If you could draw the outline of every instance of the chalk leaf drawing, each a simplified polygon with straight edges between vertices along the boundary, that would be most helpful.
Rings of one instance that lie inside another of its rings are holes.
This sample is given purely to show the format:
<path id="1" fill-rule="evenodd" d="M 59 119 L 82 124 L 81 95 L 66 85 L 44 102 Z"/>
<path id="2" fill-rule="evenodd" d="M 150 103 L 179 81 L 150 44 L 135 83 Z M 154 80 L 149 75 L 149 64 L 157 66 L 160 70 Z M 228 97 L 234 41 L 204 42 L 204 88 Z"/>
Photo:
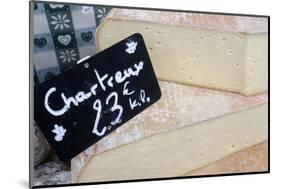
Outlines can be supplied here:
<path id="1" fill-rule="evenodd" d="M 137 42 L 131 41 L 127 43 L 126 42 L 127 49 L 125 51 L 129 54 L 131 54 L 135 52 L 137 46 Z"/>
<path id="2" fill-rule="evenodd" d="M 63 126 L 58 126 L 56 123 L 54 126 L 54 129 L 51 131 L 56 134 L 55 139 L 55 140 L 59 142 L 60 141 L 62 141 L 64 136 L 66 132 L 66 129 L 63 128 Z"/>

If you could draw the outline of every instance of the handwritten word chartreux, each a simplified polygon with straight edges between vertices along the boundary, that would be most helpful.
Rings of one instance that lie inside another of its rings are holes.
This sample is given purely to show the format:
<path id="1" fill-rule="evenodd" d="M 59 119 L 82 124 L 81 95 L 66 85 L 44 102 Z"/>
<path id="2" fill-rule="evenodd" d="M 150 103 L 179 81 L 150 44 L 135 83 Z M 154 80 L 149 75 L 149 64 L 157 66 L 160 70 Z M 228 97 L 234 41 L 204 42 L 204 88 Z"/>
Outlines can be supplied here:
<path id="1" fill-rule="evenodd" d="M 79 91 L 73 96 L 68 96 L 62 92 L 63 93 L 58 93 L 56 87 L 52 87 L 46 92 L 44 100 L 44 105 L 46 109 L 51 115 L 56 116 L 63 116 L 66 112 L 72 108 L 77 107 L 82 103 L 97 95 L 97 91 L 101 90 L 106 91 L 110 88 L 113 88 L 117 85 L 123 85 L 123 90 L 121 95 L 128 96 L 128 102 L 132 110 L 146 102 L 150 102 L 150 98 L 146 96 L 145 91 L 141 88 L 139 92 L 139 96 L 140 102 L 136 99 L 132 99 L 131 95 L 137 92 L 137 91 L 127 88 L 130 83 L 129 79 L 132 77 L 138 77 L 144 67 L 144 63 L 145 62 L 141 61 L 128 68 L 121 71 L 118 71 L 111 75 L 107 74 L 100 74 L 98 70 L 94 69 L 93 74 L 96 78 L 97 82 L 92 85 L 87 91 Z M 118 100 L 118 92 L 113 91 L 104 99 L 96 99 L 94 100 L 92 108 L 96 111 L 92 133 L 99 136 L 103 136 L 108 128 L 110 128 L 118 123 L 122 122 L 123 107 Z M 113 112 L 117 112 L 113 114 L 116 115 L 108 126 L 104 126 L 101 128 L 99 128 L 99 122 L 101 118 L 102 109 L 102 105 L 111 106 L 106 108 Z M 51 95 L 59 95 L 64 105 L 60 109 L 55 109 L 51 107 L 50 98 Z M 85 65 L 85 69 L 89 68 Z M 113 103 L 108 103 L 112 101 L 113 99 Z"/>

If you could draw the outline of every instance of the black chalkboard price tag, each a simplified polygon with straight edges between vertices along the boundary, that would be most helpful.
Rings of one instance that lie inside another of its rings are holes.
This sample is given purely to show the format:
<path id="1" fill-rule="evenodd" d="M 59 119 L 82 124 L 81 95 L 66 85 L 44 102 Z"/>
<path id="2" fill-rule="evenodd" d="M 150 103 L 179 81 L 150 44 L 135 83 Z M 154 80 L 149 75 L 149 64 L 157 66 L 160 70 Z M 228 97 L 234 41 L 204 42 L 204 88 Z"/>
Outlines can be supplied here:
<path id="1" fill-rule="evenodd" d="M 35 119 L 43 133 L 61 160 L 66 161 L 74 157 L 90 146 L 98 141 L 160 99 L 161 93 L 143 38 L 140 34 L 133 34 L 133 35 L 108 48 L 101 52 L 85 60 L 63 73 L 35 87 L 34 94 L 34 109 Z"/>

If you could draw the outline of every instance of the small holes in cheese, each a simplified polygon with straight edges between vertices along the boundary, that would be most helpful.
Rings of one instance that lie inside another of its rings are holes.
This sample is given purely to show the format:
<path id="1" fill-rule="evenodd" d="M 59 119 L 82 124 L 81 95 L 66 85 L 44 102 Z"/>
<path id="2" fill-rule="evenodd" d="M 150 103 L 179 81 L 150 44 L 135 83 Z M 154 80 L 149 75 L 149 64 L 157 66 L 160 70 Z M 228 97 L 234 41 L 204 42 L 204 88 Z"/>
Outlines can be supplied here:
<path id="1" fill-rule="evenodd" d="M 193 42 L 192 45 L 196 47 L 200 45 L 199 44 L 198 42 Z"/>
<path id="2" fill-rule="evenodd" d="M 162 46 L 162 43 L 158 41 L 154 44 L 156 44 L 156 46 Z"/>
<path id="3" fill-rule="evenodd" d="M 228 48 L 227 53 L 229 55 L 233 55 L 233 49 L 232 48 Z"/>

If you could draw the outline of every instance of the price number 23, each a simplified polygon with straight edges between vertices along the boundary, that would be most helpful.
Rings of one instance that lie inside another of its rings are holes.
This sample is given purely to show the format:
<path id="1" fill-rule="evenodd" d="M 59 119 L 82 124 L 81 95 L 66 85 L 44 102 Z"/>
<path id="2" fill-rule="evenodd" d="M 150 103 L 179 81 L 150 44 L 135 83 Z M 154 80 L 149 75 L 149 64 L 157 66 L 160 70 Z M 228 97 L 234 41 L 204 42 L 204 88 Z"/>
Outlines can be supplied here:
<path id="1" fill-rule="evenodd" d="M 123 108 L 122 106 L 118 104 L 118 96 L 117 92 L 114 92 L 110 93 L 106 99 L 105 105 L 109 105 L 110 100 L 113 99 L 113 104 L 111 108 L 110 109 L 111 112 L 113 112 L 117 111 L 118 113 L 117 117 L 112 121 L 111 121 L 110 125 L 113 126 L 121 122 L 121 117 L 123 112 Z M 107 129 L 107 127 L 102 127 L 104 128 L 100 131 L 98 131 L 98 127 L 102 110 L 102 104 L 100 99 L 96 99 L 94 103 L 93 104 L 93 109 L 97 111 L 96 118 L 95 117 L 94 127 L 92 131 L 92 133 L 97 135 L 98 136 L 103 136 L 105 133 Z"/>

